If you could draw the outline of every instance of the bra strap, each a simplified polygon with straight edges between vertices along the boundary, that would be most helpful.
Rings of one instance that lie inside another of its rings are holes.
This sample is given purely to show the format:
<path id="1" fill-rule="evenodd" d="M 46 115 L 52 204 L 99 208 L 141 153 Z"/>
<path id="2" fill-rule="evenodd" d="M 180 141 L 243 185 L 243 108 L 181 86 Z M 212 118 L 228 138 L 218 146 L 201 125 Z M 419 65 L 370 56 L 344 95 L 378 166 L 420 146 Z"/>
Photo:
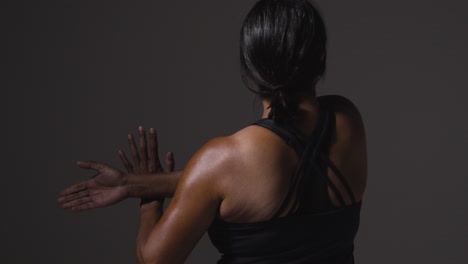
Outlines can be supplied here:
<path id="1" fill-rule="evenodd" d="M 328 158 L 322 155 L 322 158 L 325 163 L 331 168 L 334 173 L 340 180 L 344 186 L 350 197 L 352 201 L 352 204 L 355 204 L 356 202 L 355 196 L 348 182 L 341 173 L 332 161 Z"/>
<path id="2" fill-rule="evenodd" d="M 318 151 L 316 150 L 320 147 L 320 143 L 323 139 L 325 135 L 325 129 L 328 125 L 329 119 L 330 121 L 330 116 L 328 108 L 322 109 L 322 110 L 318 124 L 311 137 L 308 139 L 306 147 L 301 156 L 299 164 L 292 179 L 288 192 L 280 207 L 276 212 L 272 218 L 277 218 L 282 212 L 286 206 L 294 190 L 301 171 L 304 163 L 309 156 L 312 161 L 316 158 Z M 310 157 L 309 153 L 312 153 Z M 298 201 L 296 199 L 295 203 Z"/>
<path id="3" fill-rule="evenodd" d="M 331 189 L 335 194 L 340 202 L 342 206 L 345 206 L 345 202 L 341 194 L 336 186 L 331 180 L 328 176 L 327 170 L 323 171 L 320 168 L 317 163 L 317 161 L 324 162 L 328 165 L 326 162 L 327 160 L 325 156 L 325 152 L 320 150 L 324 149 L 323 148 L 328 146 L 330 139 L 330 135 L 332 122 L 329 120 L 333 118 L 330 116 L 335 113 L 331 110 L 327 114 L 328 119 L 329 119 L 322 131 L 321 139 L 317 145 L 316 151 L 320 151 L 320 153 L 313 153 L 313 155 L 318 155 L 320 159 L 312 161 L 312 167 L 319 175 L 322 179 Z M 327 191 L 325 191 L 325 195 L 328 197 Z M 332 121 L 335 121 L 334 117 Z"/>
<path id="4" fill-rule="evenodd" d="M 335 185 L 330 179 L 327 175 L 326 170 L 322 171 L 318 163 L 324 158 L 324 153 L 323 148 L 327 146 L 324 145 L 329 143 L 329 134 L 331 130 L 330 128 L 332 119 L 331 114 L 332 116 L 332 110 L 329 109 L 327 104 L 326 113 L 326 119 L 322 128 L 321 133 L 319 139 L 311 156 L 310 163 L 307 165 L 318 174 L 326 185 L 324 186 L 329 186 L 335 194 L 342 205 L 345 205 L 344 199 L 339 191 Z M 327 193 L 326 188 L 324 194 L 325 198 L 329 199 L 328 193 Z M 304 193 L 300 193 L 300 197 L 302 198 L 304 197 Z M 293 208 L 298 201 L 296 200 L 293 206 Z M 305 175 L 304 176 L 310 177 L 313 175 Z M 303 182 L 307 182 L 307 180 L 303 180 Z M 318 159 L 315 158 L 318 157 Z"/>
<path id="5" fill-rule="evenodd" d="M 281 127 L 276 124 L 274 120 L 264 118 L 266 119 L 261 119 L 251 124 L 261 126 L 270 130 L 279 136 L 292 148 L 296 151 L 299 156 L 303 154 L 304 148 L 304 141 L 302 140 L 289 130 L 285 128 Z"/>
<path id="6" fill-rule="evenodd" d="M 340 202 L 341 206 L 345 206 L 345 202 L 344 199 L 339 191 L 335 185 L 326 174 L 323 174 L 321 170 L 316 166 L 318 165 L 314 163 L 313 165 L 313 169 L 317 170 L 316 171 L 322 178 L 332 190 L 335 194 Z M 328 197 L 328 194 L 327 195 Z"/>

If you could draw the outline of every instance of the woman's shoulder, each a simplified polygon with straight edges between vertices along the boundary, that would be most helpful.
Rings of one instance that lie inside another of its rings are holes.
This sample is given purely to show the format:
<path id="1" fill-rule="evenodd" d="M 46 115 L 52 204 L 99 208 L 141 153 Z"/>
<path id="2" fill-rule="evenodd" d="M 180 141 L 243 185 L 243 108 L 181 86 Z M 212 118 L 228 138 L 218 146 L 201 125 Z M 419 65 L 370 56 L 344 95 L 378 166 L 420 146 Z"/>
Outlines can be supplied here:
<path id="1" fill-rule="evenodd" d="M 241 191 L 242 195 L 247 195 L 246 190 L 253 186 L 258 186 L 261 182 L 265 190 L 270 190 L 271 188 L 264 186 L 263 175 L 270 175 L 276 173 L 275 168 L 279 161 L 292 158 L 286 155 L 284 151 L 279 150 L 276 142 L 282 140 L 268 134 L 267 131 L 261 131 L 261 127 L 255 127 L 251 126 L 240 130 L 231 135 L 216 137 L 205 143 L 193 156 L 186 167 L 191 169 L 193 174 L 189 181 L 206 184 L 215 190 L 223 200 L 227 197 L 230 202 L 235 197 L 239 198 L 239 186 L 250 186 L 245 188 Z M 226 208 L 231 208 L 225 204 L 221 211 L 224 216 L 226 215 Z M 268 166 L 268 164 L 275 164 L 275 166 Z M 283 155 L 283 159 L 279 158 Z M 254 173 L 256 177 L 252 177 Z"/>
<path id="2" fill-rule="evenodd" d="M 251 125 L 237 131 L 231 135 L 214 139 L 210 144 L 212 149 L 226 150 L 217 154 L 225 158 L 215 158 L 222 160 L 222 166 L 216 166 L 216 176 L 213 183 L 222 195 L 223 201 L 219 209 L 219 217 L 227 221 L 239 222 L 260 221 L 270 216 L 280 201 L 277 193 L 283 193 L 285 187 L 289 181 L 287 175 L 294 170 L 297 158 L 293 149 L 289 148 L 286 142 L 271 131 L 260 126 Z"/>
<path id="3" fill-rule="evenodd" d="M 250 168 L 263 164 L 269 164 L 278 162 L 287 159 L 291 159 L 291 154 L 294 154 L 294 150 L 290 149 L 287 143 L 282 138 L 272 131 L 263 127 L 255 125 L 248 125 L 229 135 L 217 137 L 210 140 L 201 148 L 200 152 L 211 161 L 221 165 L 224 175 L 232 174 L 233 175 L 247 175 Z"/>
<path id="4" fill-rule="evenodd" d="M 344 96 L 340 95 L 325 95 L 321 96 L 318 96 L 317 98 L 318 102 L 322 105 L 325 105 L 330 107 L 336 112 L 342 114 L 352 115 L 357 116 L 355 115 L 360 115 L 360 112 L 356 104 L 349 99 Z"/>
<path id="5" fill-rule="evenodd" d="M 231 175 L 237 174 L 237 170 L 241 167 L 239 163 L 239 156 L 236 152 L 236 145 L 231 136 L 220 136 L 211 139 L 204 144 L 196 151 L 188 162 L 183 173 L 188 175 L 185 180 L 190 184 L 200 184 L 209 186 L 218 193 L 220 197 L 224 196 L 225 191 L 223 186 L 226 186 L 227 179 L 232 178 Z M 187 170 L 191 173 L 186 173 Z"/>
<path id="6" fill-rule="evenodd" d="M 347 98 L 341 95 L 325 95 L 317 97 L 319 104 L 325 106 L 329 107 L 336 113 L 334 114 L 344 118 L 351 119 L 357 121 L 362 121 L 362 117 L 360 111 L 354 102 Z"/>
<path id="7" fill-rule="evenodd" d="M 267 153 L 277 153 L 273 151 L 282 140 L 270 131 L 259 126 L 249 125 L 237 131 L 230 135 L 224 136 L 219 136 L 211 139 L 202 146 L 194 155 L 198 159 L 202 159 L 213 164 L 221 164 L 225 167 L 241 166 L 245 164 L 246 161 L 254 159 L 259 156 L 263 156 Z"/>
<path id="8" fill-rule="evenodd" d="M 265 153 L 272 145 L 271 139 L 277 140 L 260 128 L 255 126 L 247 126 L 237 131 L 230 135 L 216 137 L 211 139 L 202 146 L 193 156 L 198 160 L 202 160 L 206 163 L 211 163 L 212 166 L 216 165 L 224 170 L 227 168 L 231 168 L 235 167 L 239 168 L 245 165 L 246 160 L 252 159 L 260 153 Z"/>
<path id="9" fill-rule="evenodd" d="M 357 136 L 358 137 L 365 137 L 364 122 L 360 111 L 354 102 L 347 98 L 341 95 L 326 95 L 317 97 L 319 104 L 328 107 L 334 113 L 335 117 L 335 122 L 336 130 L 338 134 L 337 136 L 340 136 L 355 140 Z"/>

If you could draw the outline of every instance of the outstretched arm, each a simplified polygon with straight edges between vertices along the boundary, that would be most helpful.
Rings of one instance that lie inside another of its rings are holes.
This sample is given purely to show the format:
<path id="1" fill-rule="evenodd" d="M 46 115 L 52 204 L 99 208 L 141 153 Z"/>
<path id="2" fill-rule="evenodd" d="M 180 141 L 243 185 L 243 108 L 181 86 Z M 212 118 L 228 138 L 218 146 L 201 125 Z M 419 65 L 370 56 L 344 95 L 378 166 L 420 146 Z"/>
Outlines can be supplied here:
<path id="1" fill-rule="evenodd" d="M 150 198 L 165 197 L 172 198 L 177 188 L 180 179 L 183 173 L 183 169 L 178 171 L 176 171 L 153 173 L 149 173 L 141 175 L 137 175 L 130 173 L 125 176 L 125 181 L 124 185 L 127 193 L 127 198 Z"/>
<path id="2" fill-rule="evenodd" d="M 144 175 L 129 174 L 125 174 L 105 164 L 101 164 L 91 161 L 78 161 L 77 165 L 82 168 L 89 169 L 95 169 L 98 173 L 89 179 L 69 187 L 64 190 L 59 194 L 58 203 L 65 209 L 84 209 L 78 207 L 87 203 L 91 202 L 88 209 L 106 207 L 119 202 L 127 198 L 146 198 L 151 199 L 163 197 L 172 197 L 174 194 L 183 171 L 153 173 L 149 173 Z"/>

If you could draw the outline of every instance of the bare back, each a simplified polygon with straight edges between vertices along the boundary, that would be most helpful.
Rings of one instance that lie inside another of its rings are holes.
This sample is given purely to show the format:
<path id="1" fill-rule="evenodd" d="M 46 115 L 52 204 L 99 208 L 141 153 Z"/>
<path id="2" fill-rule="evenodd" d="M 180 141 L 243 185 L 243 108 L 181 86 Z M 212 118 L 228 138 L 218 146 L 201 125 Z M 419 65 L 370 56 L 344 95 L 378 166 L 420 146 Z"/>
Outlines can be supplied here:
<path id="1" fill-rule="evenodd" d="M 290 187 L 290 181 L 299 163 L 299 155 L 284 140 L 271 131 L 259 126 L 248 126 L 229 137 L 235 144 L 235 150 L 232 155 L 236 155 L 236 159 L 240 160 L 241 168 L 236 169 L 236 174 L 229 173 L 229 177 L 223 178 L 223 187 L 224 198 L 220 206 L 218 217 L 227 222 L 241 223 L 263 221 L 270 219 L 278 209 L 283 201 Z M 342 96 L 330 95 L 317 98 L 319 104 L 331 106 L 334 113 L 334 129 L 330 131 L 331 143 L 328 147 L 329 159 L 341 173 L 349 184 L 357 201 L 361 200 L 365 190 L 367 178 L 367 148 L 363 121 L 357 108 L 348 100 Z M 317 113 L 310 113 L 296 128 L 309 136 L 315 128 Z M 340 182 L 332 169 L 328 168 L 328 176 L 340 193 L 344 194 L 343 199 L 347 205 L 351 204 L 351 197 L 346 195 L 345 186 Z M 329 187 L 328 194 L 333 205 L 338 208 L 340 204 L 334 192 Z M 290 200 L 281 216 L 285 215 L 294 210 L 292 207 L 294 199 Z"/>

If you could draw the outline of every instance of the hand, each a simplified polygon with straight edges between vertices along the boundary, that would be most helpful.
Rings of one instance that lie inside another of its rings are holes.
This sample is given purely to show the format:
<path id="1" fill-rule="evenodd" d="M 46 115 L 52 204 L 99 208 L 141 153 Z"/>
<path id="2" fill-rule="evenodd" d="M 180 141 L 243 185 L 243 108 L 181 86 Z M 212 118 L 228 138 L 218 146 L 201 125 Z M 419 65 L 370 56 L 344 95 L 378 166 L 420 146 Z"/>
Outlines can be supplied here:
<path id="1" fill-rule="evenodd" d="M 58 203 L 65 209 L 70 209 L 73 211 L 81 211 L 96 208 L 109 206 L 122 200 L 127 197 L 127 192 L 124 184 L 125 182 L 125 175 L 120 171 L 113 168 L 106 164 L 102 164 L 91 161 L 78 161 L 77 164 L 80 168 L 96 170 L 98 173 L 92 177 L 92 178 L 77 184 L 71 186 L 63 191 L 58 199 Z"/>
<path id="2" fill-rule="evenodd" d="M 119 156 L 128 173 L 139 174 L 145 174 L 162 172 L 163 170 L 159 159 L 157 135 L 154 128 L 150 128 L 150 155 L 148 155 L 146 136 L 146 132 L 141 125 L 139 128 L 139 151 L 138 151 L 135 140 L 131 134 L 128 135 L 128 141 L 133 161 L 135 165 L 132 165 L 123 151 L 119 150 Z M 166 156 L 166 171 L 169 172 L 174 170 L 174 159 L 172 153 L 168 152 Z M 158 201 L 162 204 L 164 201 L 164 197 L 157 199 L 141 199 L 141 204 L 145 204 L 154 201 Z"/>
<path id="3" fill-rule="evenodd" d="M 155 129 L 153 128 L 150 129 L 150 151 L 151 157 L 149 157 L 147 148 L 146 133 L 143 127 L 141 125 L 139 128 L 139 145 L 140 149 L 138 153 L 138 151 L 135 140 L 131 134 L 128 135 L 128 141 L 133 161 L 135 166 L 132 165 L 123 151 L 119 150 L 119 156 L 128 173 L 141 174 L 156 173 L 164 171 L 159 160 L 158 147 L 157 135 Z M 174 163 L 174 159 L 167 159 L 169 157 L 166 157 L 166 166 L 167 171 L 173 171 Z M 167 155 L 173 155 L 169 151 Z"/>

